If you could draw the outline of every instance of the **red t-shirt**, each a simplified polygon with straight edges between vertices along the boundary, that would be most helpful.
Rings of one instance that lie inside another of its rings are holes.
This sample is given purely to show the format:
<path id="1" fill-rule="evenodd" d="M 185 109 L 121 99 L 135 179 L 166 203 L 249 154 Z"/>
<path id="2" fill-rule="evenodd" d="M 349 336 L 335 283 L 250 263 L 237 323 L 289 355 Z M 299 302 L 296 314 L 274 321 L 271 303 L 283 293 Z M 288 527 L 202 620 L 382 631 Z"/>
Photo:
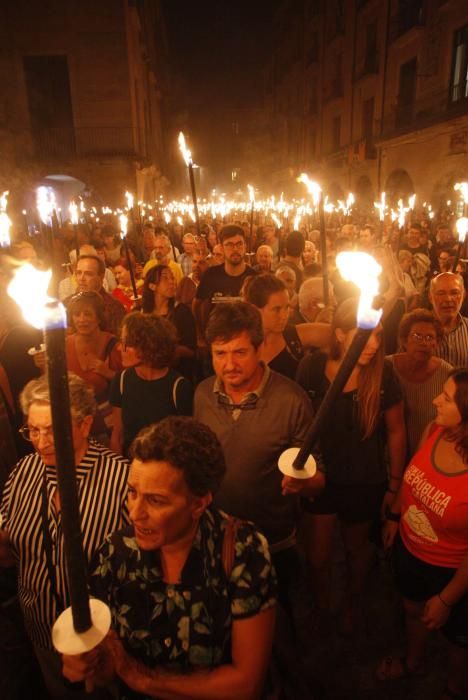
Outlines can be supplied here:
<path id="1" fill-rule="evenodd" d="M 405 546 L 416 557 L 429 564 L 442 567 L 457 568 L 468 551 L 468 469 L 457 474 L 449 474 L 442 472 L 434 462 L 434 453 L 443 429 L 438 426 L 414 456 L 404 474 L 402 487 L 400 533 Z"/>

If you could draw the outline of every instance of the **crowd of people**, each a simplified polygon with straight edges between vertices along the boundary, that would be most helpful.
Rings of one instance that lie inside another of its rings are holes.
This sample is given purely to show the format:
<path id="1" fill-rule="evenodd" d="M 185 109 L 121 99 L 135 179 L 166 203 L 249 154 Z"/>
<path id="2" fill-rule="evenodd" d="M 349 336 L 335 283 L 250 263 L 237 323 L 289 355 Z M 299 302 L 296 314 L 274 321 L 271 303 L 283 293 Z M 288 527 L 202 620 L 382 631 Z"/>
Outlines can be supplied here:
<path id="1" fill-rule="evenodd" d="M 24 624 L 24 647 L 38 665 L 45 698 L 148 698 L 201 700 L 281 697 L 281 634 L 296 642 L 293 589 L 299 582 L 310 581 L 308 593 L 318 627 L 329 625 L 333 553 L 338 529 L 347 566 L 347 580 L 338 622 L 345 635 L 360 629 L 376 545 L 391 553 L 396 587 L 403 600 L 407 646 L 400 654 L 376 660 L 375 678 L 384 683 L 421 674 L 427 634 L 440 629 L 448 640 L 450 656 L 444 699 L 468 697 L 468 320 L 465 314 L 465 260 L 456 261 L 456 242 L 449 223 L 411 222 L 404 230 L 349 223 L 327 234 L 327 260 L 320 259 L 319 230 L 280 231 L 268 219 L 253 225 L 235 220 L 171 227 L 147 222 L 122 245 L 111 221 L 87 231 L 65 226 L 49 254 L 54 267 L 54 291 L 66 306 L 69 322 L 66 344 L 77 485 L 90 594 L 108 603 L 112 617 L 112 631 L 92 653 L 62 658 L 52 647 L 51 630 L 57 615 L 70 604 L 55 466 L 55 449 L 44 350 L 40 334 L 26 325 L 7 291 L 14 261 L 45 266 L 45 252 L 31 238 L 16 242 L 0 261 L 0 596 L 4 616 L 17 601 Z M 335 256 L 346 249 L 366 251 L 381 264 L 380 291 L 381 321 L 371 334 L 313 449 L 318 470 L 306 480 L 282 476 L 277 461 L 287 447 L 300 447 L 356 333 L 358 287 L 342 279 Z M 10 684 L 10 700 L 23 698 L 20 678 Z"/>

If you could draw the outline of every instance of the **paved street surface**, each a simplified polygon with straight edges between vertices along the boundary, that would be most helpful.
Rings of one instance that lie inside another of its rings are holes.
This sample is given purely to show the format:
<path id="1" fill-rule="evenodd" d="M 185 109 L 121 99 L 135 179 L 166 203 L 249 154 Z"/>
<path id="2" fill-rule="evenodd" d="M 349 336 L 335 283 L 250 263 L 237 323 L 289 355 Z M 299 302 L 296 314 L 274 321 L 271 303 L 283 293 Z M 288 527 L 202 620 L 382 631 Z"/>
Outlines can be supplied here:
<path id="1" fill-rule="evenodd" d="M 340 547 L 336 545 L 333 587 L 333 614 L 328 622 L 318 621 L 311 608 L 309 594 L 305 585 L 297 594 L 297 607 L 296 614 L 300 653 L 294 667 L 294 656 L 285 662 L 294 681 L 294 687 L 289 691 L 288 700 L 381 700 L 439 700 L 445 685 L 446 674 L 447 644 L 441 635 L 434 634 L 428 649 L 425 676 L 414 679 L 382 683 L 376 680 L 374 672 L 377 661 L 387 654 L 402 651 L 402 614 L 398 599 L 393 589 L 388 563 L 377 555 L 368 585 L 365 613 L 362 628 L 350 637 L 339 633 L 339 611 L 344 579 L 344 563 Z M 0 614 L 0 700 L 48 700 L 41 692 L 37 677 L 19 638 L 19 620 L 11 609 Z M 286 642 L 287 635 L 280 638 Z"/>
<path id="2" fill-rule="evenodd" d="M 302 667 L 305 675 L 311 679 L 310 688 L 317 686 L 318 690 L 309 694 L 311 698 L 333 700 L 439 700 L 445 687 L 447 660 L 447 642 L 438 632 L 433 635 L 428 646 L 424 677 L 383 683 L 375 678 L 375 668 L 379 660 L 387 655 L 395 653 L 401 654 L 404 648 L 403 617 L 400 601 L 394 590 L 388 562 L 378 552 L 368 582 L 363 623 L 354 634 L 346 636 L 340 633 L 339 613 L 344 585 L 345 567 L 341 549 L 337 544 L 335 556 L 332 592 L 332 614 L 328 623 L 318 622 L 310 608 L 307 591 L 302 591 L 298 596 L 297 625 L 303 651 Z"/>

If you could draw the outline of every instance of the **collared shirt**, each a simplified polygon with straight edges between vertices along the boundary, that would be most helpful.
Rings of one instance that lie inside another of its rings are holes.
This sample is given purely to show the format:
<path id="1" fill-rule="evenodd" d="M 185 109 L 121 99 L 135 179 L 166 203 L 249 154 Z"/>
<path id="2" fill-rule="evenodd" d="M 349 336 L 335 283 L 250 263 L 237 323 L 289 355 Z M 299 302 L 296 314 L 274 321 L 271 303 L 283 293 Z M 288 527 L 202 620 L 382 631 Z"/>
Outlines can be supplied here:
<path id="1" fill-rule="evenodd" d="M 54 595 L 50 578 L 45 546 L 42 502 L 45 483 L 47 499 L 47 520 L 52 546 L 52 564 L 55 575 L 57 592 L 63 609 L 70 605 L 68 587 L 66 582 L 64 544 L 60 513 L 55 509 L 54 498 L 57 492 L 56 472 L 55 467 L 45 465 L 38 454 L 34 453 L 20 460 L 6 484 L 0 508 L 4 529 L 8 532 L 13 553 L 18 565 L 18 594 L 24 617 L 27 631 L 33 643 L 43 648 L 52 649 L 51 638 L 51 628 L 61 611 Z M 125 525 L 129 520 L 126 506 L 128 461 L 92 441 L 81 462 L 76 468 L 79 507 L 85 557 L 88 561 L 109 533 Z"/>
<path id="2" fill-rule="evenodd" d="M 215 506 L 237 517 L 254 522 L 265 535 L 274 551 L 293 545 L 298 513 L 298 499 L 292 495 L 282 496 L 282 475 L 278 468 L 278 459 L 286 448 L 301 446 L 312 421 L 312 408 L 308 396 L 298 384 L 274 371 L 265 369 L 263 381 L 255 391 L 247 394 L 239 405 L 234 405 L 221 389 L 220 383 L 215 390 L 216 378 L 211 377 L 201 382 L 196 389 L 194 407 L 194 417 L 211 428 L 218 438 L 223 448 L 227 467 L 225 478 L 215 498 Z"/>
<path id="3" fill-rule="evenodd" d="M 242 410 L 247 410 L 255 408 L 258 398 L 262 395 L 270 374 L 271 369 L 262 362 L 261 364 L 264 370 L 262 379 L 258 387 L 254 390 L 243 395 L 243 396 L 239 404 L 234 404 L 231 397 L 225 393 L 225 388 L 223 383 L 217 376 L 213 388 L 213 392 L 218 394 L 218 402 L 222 405 L 231 407 L 233 420 L 237 420 L 241 414 Z"/>
<path id="4" fill-rule="evenodd" d="M 445 334 L 437 346 L 435 353 L 436 356 L 444 360 L 456 368 L 464 367 L 468 365 L 468 318 L 460 315 L 458 317 L 458 323 L 455 329 Z"/>
<path id="5" fill-rule="evenodd" d="M 97 553 L 91 566 L 91 592 L 110 607 L 113 625 L 128 652 L 149 667 L 162 666 L 174 673 L 208 668 L 231 662 L 231 642 L 232 622 L 252 617 L 275 605 L 275 582 L 267 542 L 251 523 L 241 523 L 236 534 L 234 562 L 230 571 L 225 570 L 222 560 L 223 545 L 227 515 L 210 507 L 202 515 L 194 541 L 178 583 L 165 583 L 159 552 L 140 550 L 131 526 L 109 536 Z M 126 690 L 123 697 L 140 697 Z"/>
<path id="6" fill-rule="evenodd" d="M 184 276 L 188 276 L 191 272 L 192 268 L 192 256 L 185 253 L 183 253 L 179 256 L 177 261 L 181 267 Z"/>

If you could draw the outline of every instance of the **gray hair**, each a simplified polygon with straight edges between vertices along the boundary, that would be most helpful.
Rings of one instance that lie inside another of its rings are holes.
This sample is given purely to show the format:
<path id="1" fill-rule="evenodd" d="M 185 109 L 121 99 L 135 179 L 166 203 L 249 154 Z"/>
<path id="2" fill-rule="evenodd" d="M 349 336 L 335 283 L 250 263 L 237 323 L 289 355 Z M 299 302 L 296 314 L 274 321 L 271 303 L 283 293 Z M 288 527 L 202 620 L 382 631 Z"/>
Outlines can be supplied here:
<path id="1" fill-rule="evenodd" d="M 282 273 L 286 272 L 291 275 L 292 274 L 293 275 L 295 280 L 297 279 L 296 273 L 295 273 L 294 269 L 289 266 L 290 265 L 280 264 L 277 269 L 276 268 L 275 275 L 276 277 L 280 277 Z"/>
<path id="2" fill-rule="evenodd" d="M 272 247 L 266 244 L 261 244 L 257 249 L 257 253 L 261 251 L 267 251 L 273 258 L 273 252 Z"/>
<path id="3" fill-rule="evenodd" d="M 71 411 L 74 417 L 79 420 L 89 416 L 94 416 L 96 409 L 96 403 L 93 390 L 85 381 L 76 375 L 70 372 L 68 376 L 70 403 Z M 43 375 L 37 379 L 31 380 L 24 388 L 19 397 L 22 411 L 24 416 L 28 416 L 31 405 L 35 403 L 50 405 L 50 395 L 47 375 Z"/>
<path id="4" fill-rule="evenodd" d="M 398 251 L 398 261 L 401 262 L 405 260 L 413 260 L 413 254 L 409 251 L 405 249 Z"/>
<path id="5" fill-rule="evenodd" d="M 460 274 L 451 272 L 443 272 L 431 278 L 430 282 L 429 293 L 431 294 L 438 281 L 443 277 L 449 277 L 453 279 L 455 278 L 456 281 L 460 286 L 463 292 L 464 290 L 464 282 L 463 278 Z"/>
<path id="6" fill-rule="evenodd" d="M 301 286 L 298 293 L 298 302 L 300 311 L 306 310 L 312 302 L 319 303 L 323 303 L 323 277 L 313 277 L 305 280 Z M 333 286 L 328 282 L 330 297 L 333 293 Z"/>

